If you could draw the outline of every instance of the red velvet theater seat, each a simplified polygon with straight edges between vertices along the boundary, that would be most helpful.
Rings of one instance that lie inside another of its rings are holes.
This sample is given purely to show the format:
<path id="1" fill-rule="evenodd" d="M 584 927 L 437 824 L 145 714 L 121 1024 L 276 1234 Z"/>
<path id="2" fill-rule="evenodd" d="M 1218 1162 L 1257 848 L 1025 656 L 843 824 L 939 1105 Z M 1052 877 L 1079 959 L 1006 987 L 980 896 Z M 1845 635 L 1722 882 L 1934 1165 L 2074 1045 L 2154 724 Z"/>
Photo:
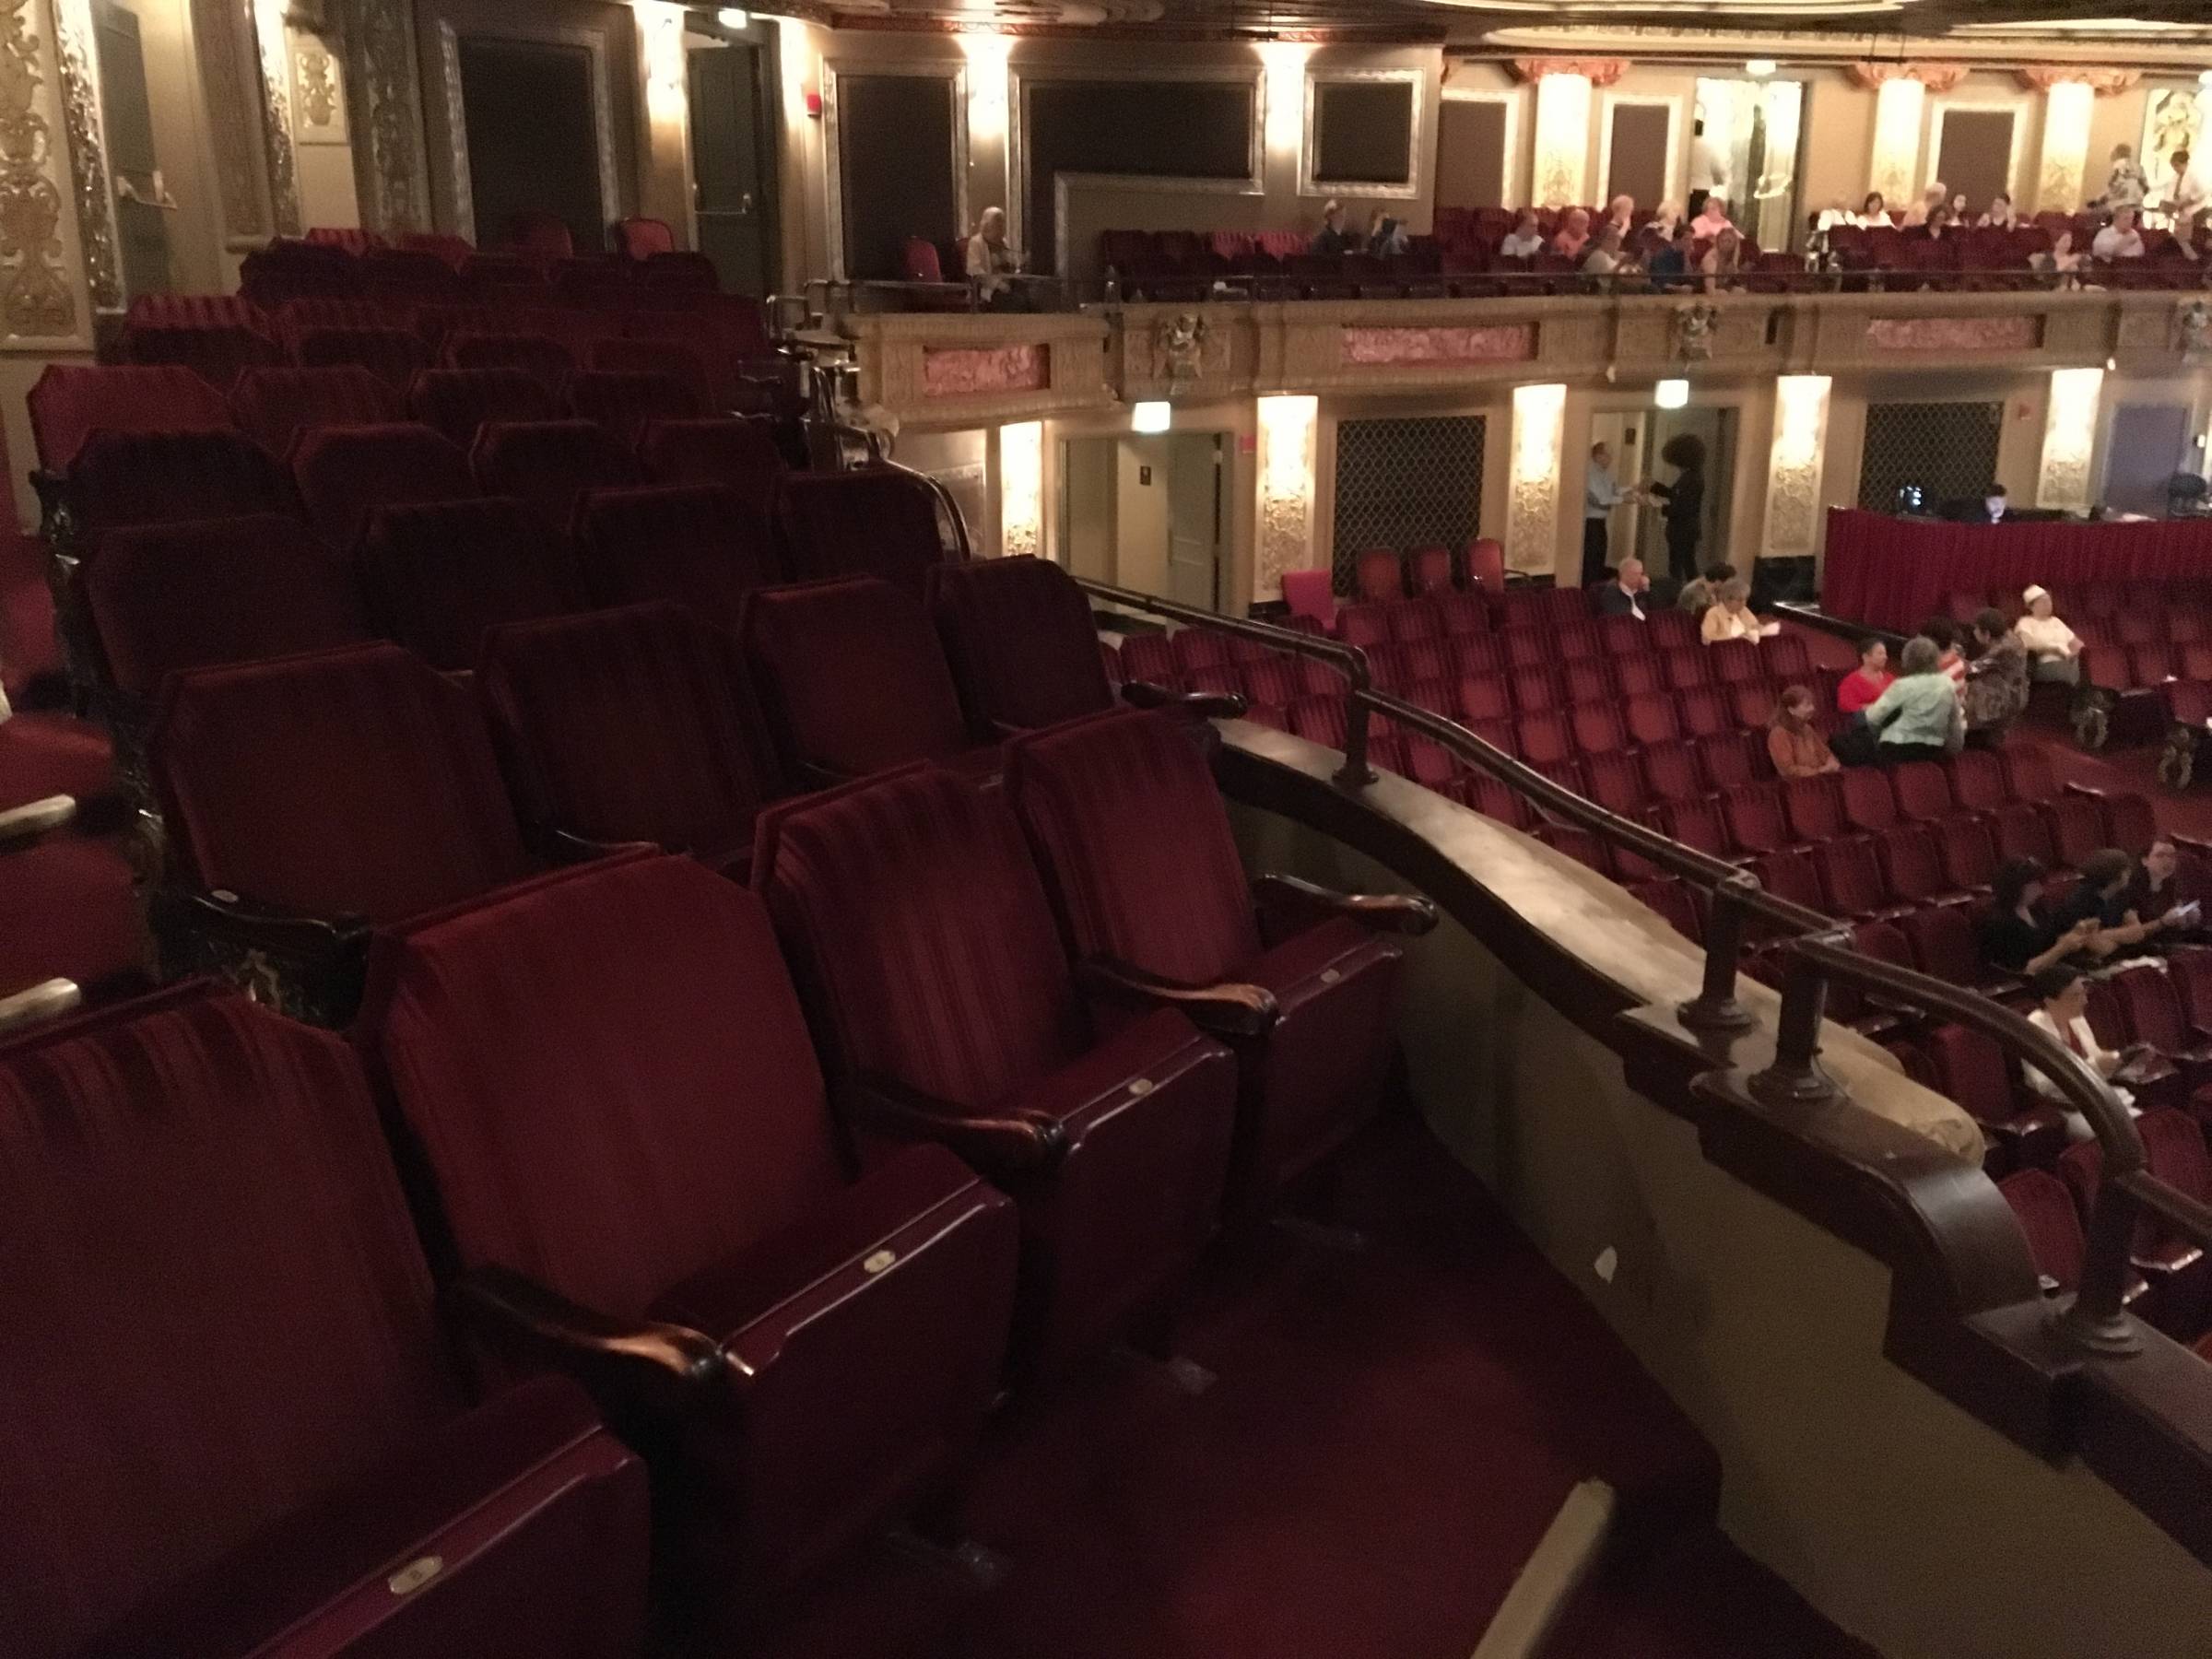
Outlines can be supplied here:
<path id="1" fill-rule="evenodd" d="M 535 422 L 490 422 L 480 428 L 469 460 L 483 491 L 520 499 L 552 530 L 565 534 L 571 525 L 579 496 L 585 491 L 646 483 L 643 468 L 627 448 L 601 427 L 589 420 L 552 420 Z"/>
<path id="2" fill-rule="evenodd" d="M 996 770 L 995 746 L 972 747 L 953 679 L 935 630 L 918 601 L 887 582 L 864 579 L 759 590 L 747 597 L 741 631 L 760 707 L 786 772 L 795 781 L 823 784 L 864 776 L 919 759 L 935 759 L 972 772 Z"/>
<path id="3" fill-rule="evenodd" d="M 718 628 L 735 632 L 746 594 L 781 580 L 772 520 L 724 487 L 709 484 L 662 484 L 592 491 L 579 500 L 572 529 L 587 585 L 595 603 L 611 606 L 661 599 L 687 606 Z"/>
<path id="4" fill-rule="evenodd" d="M 939 566 L 929 572 L 928 601 L 965 704 L 977 730 L 1001 735 L 1112 708 L 1114 700 L 1095 644 L 1097 634 L 1088 601 L 1072 578 L 1057 565 L 1038 558 L 1018 557 Z"/>
<path id="5" fill-rule="evenodd" d="M 107 536 L 86 575 L 87 596 L 110 685 L 129 697 L 150 700 L 170 674 L 205 665 L 250 661 L 369 641 L 375 637 L 348 568 L 296 519 L 265 516 L 119 530 Z"/>
<path id="6" fill-rule="evenodd" d="M 672 483 L 711 483 L 727 486 L 759 512 L 771 513 L 787 468 L 771 432 L 764 422 L 736 417 L 691 420 L 661 420 L 648 425 L 638 441 L 639 457 L 656 479 Z"/>
<path id="7" fill-rule="evenodd" d="M 575 367 L 573 354 L 558 340 L 538 334 L 460 332 L 449 334 L 442 346 L 446 367 L 457 370 L 501 369 L 521 371 L 538 382 L 548 394 L 557 397 Z"/>
<path id="8" fill-rule="evenodd" d="M 69 465 L 65 489 L 77 535 L 88 540 L 110 529 L 138 524 L 171 524 L 264 513 L 298 514 L 298 498 L 283 468 L 257 445 L 235 430 L 137 432 L 100 429 L 90 435 Z"/>
<path id="9" fill-rule="evenodd" d="M 383 425 L 324 429 L 305 435 L 293 452 L 292 467 L 311 521 L 333 547 L 348 554 L 356 547 L 377 508 L 392 505 L 465 500 L 478 494 L 465 453 L 429 428 L 409 421 Z"/>
<path id="10" fill-rule="evenodd" d="M 648 858 L 581 869 L 378 935 L 359 1037 L 422 1151 L 463 1277 L 456 1301 L 485 1335 L 524 1363 L 571 1367 L 588 1379 L 612 1419 L 653 1449 L 668 1559 L 693 1595 L 801 1573 L 856 1539 L 940 1477 L 977 1432 L 998 1383 L 1014 1289 L 1018 1235 L 1013 1206 L 940 1146 L 886 1153 L 855 1180 L 842 1164 L 803 1018 L 759 900 L 683 859 Z"/>
<path id="11" fill-rule="evenodd" d="M 761 818 L 753 877 L 776 920 L 848 1124 L 862 1135 L 943 1141 L 1015 1198 L 1021 1208 L 1024 1252 L 1019 1347 L 1025 1363 L 1049 1368 L 1089 1348 L 1162 1300 L 1190 1271 L 1217 1222 L 1235 1117 L 1235 1069 L 1229 1053 L 1175 1011 L 1161 1010 L 1106 1030 L 1088 1018 L 1018 824 L 1003 801 L 935 768 L 921 768 L 772 807 Z"/>
<path id="12" fill-rule="evenodd" d="M 410 327 L 310 328 L 300 331 L 292 344 L 294 359 L 301 368 L 355 366 L 372 373 L 399 394 L 404 394 L 417 373 L 429 366 L 429 348 Z"/>
<path id="13" fill-rule="evenodd" d="M 362 589 L 381 631 L 449 672 L 472 667 L 484 629 L 500 624 L 569 614 L 587 608 L 587 595 L 572 552 L 564 539 L 548 532 L 521 502 L 506 498 L 491 497 L 383 507 L 373 514 L 357 556 Z"/>
<path id="14" fill-rule="evenodd" d="M 476 682 L 502 747 L 522 814 L 535 827 L 600 842 L 648 841 L 690 855 L 743 881 L 748 865 L 756 812 L 782 788 L 742 685 L 734 650 L 698 618 L 670 604 L 643 606 L 492 629 L 485 639 Z"/>
<path id="15" fill-rule="evenodd" d="M 782 518 L 792 575 L 800 580 L 878 576 L 918 594 L 930 568 L 947 561 L 935 495 L 920 478 L 900 471 L 879 469 L 835 474 L 794 474 L 786 478 L 782 497 Z"/>
<path id="16" fill-rule="evenodd" d="M 359 916 L 374 923 L 400 920 L 488 890 L 532 872 L 491 746 L 470 693 L 398 646 L 381 643 L 266 662 L 197 669 L 171 679 L 159 702 L 149 746 L 172 859 L 180 879 L 203 891 L 224 889 L 253 904 L 318 917 Z"/>
<path id="17" fill-rule="evenodd" d="M 654 420 L 694 418 L 703 416 L 706 408 L 698 392 L 679 379 L 655 372 L 590 370 L 572 374 L 565 387 L 570 409 L 577 418 L 595 422 L 627 447 L 634 447 L 644 427 Z"/>
<path id="18" fill-rule="evenodd" d="M 28 394 L 26 402 L 40 466 L 56 476 L 65 472 L 92 431 L 220 431 L 233 429 L 233 417 L 222 394 L 192 371 L 179 367 L 49 364 Z"/>
<path id="19" fill-rule="evenodd" d="M 1253 1031 L 1212 1027 L 1238 1051 L 1242 1078 L 1234 1187 L 1241 1208 L 1263 1205 L 1288 1187 L 1375 1117 L 1392 1055 L 1391 1006 L 1404 949 L 1379 931 L 1425 932 L 1434 912 L 1420 900 L 1350 900 L 1277 878 L 1247 880 L 1210 768 L 1190 735 L 1162 715 L 1122 710 L 1031 735 L 1008 745 L 1006 787 L 1053 894 L 1065 935 L 1080 960 L 1124 965 L 1144 982 L 1185 988 L 1226 982 L 1258 987 L 1267 1011 Z"/>
<path id="20" fill-rule="evenodd" d="M 357 1064 L 338 1042 L 198 983 L 51 1027 L 0 1050 L 0 1208 L 7 1217 L 8 1270 L 0 1276 L 0 1318 L 23 1339 L 0 1345 L 0 1627 L 16 1659 L 299 1653 L 429 1656 L 495 1652 L 519 1659 L 614 1659 L 641 1652 L 648 1546 L 643 1467 L 600 1428 L 585 1396 L 567 1381 L 546 1378 L 468 1409 L 439 1339 L 429 1277 Z"/>
<path id="21" fill-rule="evenodd" d="M 360 367 L 341 366 L 323 368 L 264 368 L 242 373 L 231 394 L 231 406 L 241 429 L 278 460 L 286 459 L 301 433 L 325 427 L 392 423 L 402 418 L 399 396 L 390 385 Z"/>
<path id="22" fill-rule="evenodd" d="M 559 418 L 559 403 L 539 380 L 519 368 L 428 370 L 416 376 L 408 394 L 408 406 L 413 418 L 429 425 L 466 452 L 473 444 L 480 426 L 488 421 L 542 421 Z"/>

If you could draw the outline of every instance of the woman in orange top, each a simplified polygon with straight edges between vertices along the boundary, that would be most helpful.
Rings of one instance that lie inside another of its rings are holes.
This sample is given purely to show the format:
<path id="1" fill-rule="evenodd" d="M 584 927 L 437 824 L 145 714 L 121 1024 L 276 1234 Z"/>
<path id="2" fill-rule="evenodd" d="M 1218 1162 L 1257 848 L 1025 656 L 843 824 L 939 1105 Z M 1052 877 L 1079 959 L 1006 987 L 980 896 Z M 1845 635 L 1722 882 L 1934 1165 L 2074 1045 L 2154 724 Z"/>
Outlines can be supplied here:
<path id="1" fill-rule="evenodd" d="M 1813 723 L 1817 704 L 1811 690 L 1801 685 L 1792 685 L 1783 692 L 1769 724 L 1767 747 L 1777 773 L 1783 779 L 1810 777 L 1840 769 L 1841 763 Z"/>
<path id="2" fill-rule="evenodd" d="M 1837 700 L 1839 711 L 1847 715 L 1857 713 L 1878 699 L 1896 677 L 1887 667 L 1888 659 L 1886 643 L 1878 638 L 1869 638 L 1861 643 L 1858 667 L 1838 683 Z"/>

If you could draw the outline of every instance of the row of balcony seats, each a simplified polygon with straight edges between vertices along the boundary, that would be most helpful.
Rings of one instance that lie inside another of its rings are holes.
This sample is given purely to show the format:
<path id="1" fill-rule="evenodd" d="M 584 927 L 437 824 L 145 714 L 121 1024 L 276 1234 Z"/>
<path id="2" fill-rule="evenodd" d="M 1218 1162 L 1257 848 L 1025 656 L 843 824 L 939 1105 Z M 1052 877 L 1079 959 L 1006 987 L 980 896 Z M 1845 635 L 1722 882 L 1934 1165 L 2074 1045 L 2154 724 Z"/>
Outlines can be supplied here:
<path id="1" fill-rule="evenodd" d="M 401 232 L 395 237 L 360 227 L 310 227 L 300 239 L 305 244 L 357 256 L 393 248 L 432 253 L 457 271 L 478 251 L 468 239 L 449 233 Z M 518 215 L 507 226 L 506 246 L 510 252 L 543 261 L 572 258 L 575 253 L 573 236 L 566 223 L 551 214 L 539 212 Z M 641 263 L 677 250 L 674 231 L 665 220 L 635 215 L 614 223 L 609 239 L 617 254 Z"/>
<path id="2" fill-rule="evenodd" d="M 751 302 L 678 312 L 578 311 L 563 312 L 452 306 L 400 306 L 354 300 L 297 300 L 267 319 L 251 312 L 241 301 L 159 296 L 137 302 L 118 343 L 124 363 L 188 368 L 226 394 L 248 372 L 277 367 L 364 369 L 404 396 L 417 375 L 429 369 L 512 369 L 527 373 L 556 396 L 577 371 L 663 374 L 681 382 L 705 411 L 740 407 L 767 412 L 781 396 L 788 365 L 777 357 Z"/>
<path id="3" fill-rule="evenodd" d="M 1071 1368 L 1172 1296 L 1220 1224 L 1265 1214 L 1380 1109 L 1401 946 L 1303 883 L 1247 884 L 1207 764 L 1184 726 L 1125 710 L 1034 733 L 1009 746 L 1003 791 L 921 766 L 782 804 L 761 819 L 747 890 L 687 859 L 631 849 L 541 875 L 477 869 L 441 903 L 375 921 L 361 1011 L 341 1041 L 196 982 L 51 1028 L 0 1050 L 0 1102 L 18 1130 L 1 1182 L 24 1254 L 0 1291 L 10 1324 L 46 1336 L 16 1347 L 1 1477 L 12 1652 L 242 1652 L 283 1630 L 373 1631 L 381 1652 L 608 1656 L 635 1650 L 647 1554 L 640 1458 L 650 1465 L 655 1577 L 695 1609 L 794 1581 L 939 1485 L 964 1455 L 1001 1386 Z M 406 700 L 288 706 L 308 725 L 350 719 L 384 764 L 367 775 L 306 747 L 260 751 L 261 769 L 337 780 L 374 801 L 372 774 L 454 772 L 459 757 Z M 256 827 L 297 867 L 346 856 L 295 813 Z M 431 1287 L 468 1342 L 467 1364 L 441 1342 Z M 418 841 L 403 863 L 456 873 L 448 848 Z M 1403 932 L 1427 920 L 1417 900 L 1390 912 Z M 417 665 L 418 690 L 466 697 Z"/>
<path id="4" fill-rule="evenodd" d="M 2077 1290 L 2087 1255 L 2086 1236 L 2102 1179 L 2102 1151 L 2093 1141 L 2068 1147 L 2052 1170 L 2030 1167 L 2005 1177 L 1998 1185 L 2020 1223 L 2048 1295 L 2057 1298 Z M 2124 1293 L 2129 1309 L 2212 1359 L 2212 1257 L 2147 1218 L 2138 1227 L 2129 1253 L 2134 1276 Z M 2208 1155 L 2203 1124 L 2176 1109 L 2147 1111 L 2136 1121 L 2150 1173 L 2199 1203 L 2212 1203 L 2212 1155 Z"/>
<path id="5" fill-rule="evenodd" d="M 575 255 L 566 229 L 556 224 L 559 241 L 480 252 L 452 237 L 407 238 L 398 248 L 334 240 L 277 241 L 247 255 L 240 266 L 241 293 L 269 310 L 297 298 L 387 295 L 434 300 L 455 300 L 518 293 L 590 301 L 612 295 L 673 295 L 720 292 L 720 277 L 711 259 L 700 253 L 664 248 L 645 251 L 645 257 Z"/>
<path id="6" fill-rule="evenodd" d="M 1361 549 L 1354 558 L 1354 598 L 1360 604 L 1386 604 L 1402 599 L 1439 596 L 1460 590 L 1494 595 L 1505 593 L 1502 545 L 1492 538 L 1477 537 L 1460 551 L 1443 544 L 1429 544 L 1404 550 L 1382 547 Z"/>

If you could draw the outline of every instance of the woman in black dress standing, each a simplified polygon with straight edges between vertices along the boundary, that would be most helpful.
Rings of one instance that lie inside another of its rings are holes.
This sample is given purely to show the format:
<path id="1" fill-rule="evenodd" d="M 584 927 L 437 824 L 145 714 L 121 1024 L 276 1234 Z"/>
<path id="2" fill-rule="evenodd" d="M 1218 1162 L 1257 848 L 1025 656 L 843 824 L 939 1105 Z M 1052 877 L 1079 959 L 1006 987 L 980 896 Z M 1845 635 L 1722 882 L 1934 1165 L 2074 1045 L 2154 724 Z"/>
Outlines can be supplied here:
<path id="1" fill-rule="evenodd" d="M 1697 576 L 1697 557 L 1703 511 L 1706 452 L 1702 440 L 1693 433 L 1679 432 L 1666 441 L 1660 453 L 1660 461 L 1677 469 L 1677 477 L 1670 484 L 1654 484 L 1652 491 L 1665 501 L 1663 514 L 1670 575 L 1678 582 L 1688 582 Z"/>

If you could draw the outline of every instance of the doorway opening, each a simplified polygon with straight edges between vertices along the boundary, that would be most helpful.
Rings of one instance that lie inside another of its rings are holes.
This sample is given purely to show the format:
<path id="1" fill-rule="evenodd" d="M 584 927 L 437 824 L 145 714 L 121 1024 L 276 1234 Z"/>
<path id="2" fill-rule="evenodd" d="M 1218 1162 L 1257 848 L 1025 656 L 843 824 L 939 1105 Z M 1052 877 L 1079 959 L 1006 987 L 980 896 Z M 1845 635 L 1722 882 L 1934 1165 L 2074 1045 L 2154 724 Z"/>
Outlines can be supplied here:
<path id="1" fill-rule="evenodd" d="M 1061 559 L 1074 575 L 1108 582 L 1203 609 L 1219 611 L 1227 601 L 1228 450 L 1225 433 L 1206 431 L 1177 431 L 1157 435 L 1117 434 L 1064 439 L 1060 444 L 1056 532 Z"/>
<path id="2" fill-rule="evenodd" d="M 605 247 L 608 206 L 602 195 L 594 61 L 587 47 L 541 41 L 464 36 L 457 46 L 468 159 L 469 185 L 479 241 L 491 246 L 523 216 L 547 212 L 564 223 L 578 252 L 596 251 Z"/>
<path id="3" fill-rule="evenodd" d="M 773 133 L 780 119 L 771 61 L 763 43 L 754 37 L 758 24 L 741 29 L 687 36 L 687 63 L 696 247 L 714 263 L 724 291 L 762 298 L 773 290 L 779 232 Z"/>
<path id="4" fill-rule="evenodd" d="M 1631 555 L 1642 560 L 1654 582 L 1685 575 L 1729 559 L 1729 513 L 1736 461 L 1737 412 L 1734 407 L 1692 406 L 1674 410 L 1653 409 L 1597 414 L 1592 419 L 1591 442 L 1608 444 L 1614 454 L 1614 476 L 1623 485 L 1641 488 L 1678 483 L 1687 469 L 1666 456 L 1683 459 L 1691 441 L 1702 456 L 1701 509 L 1696 516 L 1694 535 L 1682 537 L 1683 559 L 1675 562 L 1664 510 L 1634 503 L 1617 510 L 1611 524 L 1609 565 Z"/>

